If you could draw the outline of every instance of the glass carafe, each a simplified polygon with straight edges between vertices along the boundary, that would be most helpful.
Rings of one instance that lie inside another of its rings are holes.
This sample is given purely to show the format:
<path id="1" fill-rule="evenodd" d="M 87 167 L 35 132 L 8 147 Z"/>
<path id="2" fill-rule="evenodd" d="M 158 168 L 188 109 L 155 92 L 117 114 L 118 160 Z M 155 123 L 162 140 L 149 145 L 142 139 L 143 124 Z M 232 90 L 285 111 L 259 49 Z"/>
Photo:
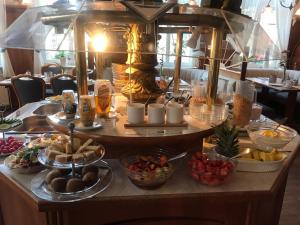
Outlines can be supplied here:
<path id="1" fill-rule="evenodd" d="M 233 109 L 233 120 L 234 124 L 238 126 L 243 127 L 249 123 L 251 117 L 252 107 L 254 95 L 255 87 L 251 82 L 247 81 L 237 81 L 236 86 L 236 88 L 233 101 L 234 106 Z"/>

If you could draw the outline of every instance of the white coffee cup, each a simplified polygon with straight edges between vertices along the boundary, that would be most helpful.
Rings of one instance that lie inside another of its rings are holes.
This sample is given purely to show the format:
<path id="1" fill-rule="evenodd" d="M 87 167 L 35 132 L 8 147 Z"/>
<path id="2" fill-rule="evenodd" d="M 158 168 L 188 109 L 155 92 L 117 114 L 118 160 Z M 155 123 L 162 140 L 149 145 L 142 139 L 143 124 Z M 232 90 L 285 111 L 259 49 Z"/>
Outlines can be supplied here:
<path id="1" fill-rule="evenodd" d="M 170 103 L 166 106 L 167 118 L 167 123 L 173 124 L 177 124 L 182 122 L 183 120 L 184 110 L 182 105 L 177 103 Z"/>
<path id="2" fill-rule="evenodd" d="M 151 124 L 163 124 L 165 119 L 165 109 L 163 104 L 153 103 L 148 105 L 148 122 Z"/>
<path id="3" fill-rule="evenodd" d="M 144 123 L 145 107 L 145 105 L 141 103 L 128 103 L 127 106 L 127 110 L 128 122 L 131 124 L 137 124 Z"/>

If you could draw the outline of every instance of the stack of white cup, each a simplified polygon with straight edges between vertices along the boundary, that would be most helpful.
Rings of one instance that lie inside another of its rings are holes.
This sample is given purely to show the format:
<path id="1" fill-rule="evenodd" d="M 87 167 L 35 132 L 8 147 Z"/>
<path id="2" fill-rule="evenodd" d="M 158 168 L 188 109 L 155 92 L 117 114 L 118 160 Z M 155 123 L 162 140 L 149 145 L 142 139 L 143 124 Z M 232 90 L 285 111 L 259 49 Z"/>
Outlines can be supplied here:
<path id="1" fill-rule="evenodd" d="M 177 103 L 170 103 L 167 105 L 156 103 L 152 103 L 154 104 L 148 104 L 148 123 L 151 124 L 164 124 L 165 122 L 165 114 L 166 116 L 166 122 L 169 124 L 178 124 L 183 122 L 184 109 L 182 105 Z M 130 103 L 127 105 L 127 109 L 128 121 L 130 124 L 141 124 L 145 122 L 144 120 L 145 110 L 145 105 L 141 103 Z"/>

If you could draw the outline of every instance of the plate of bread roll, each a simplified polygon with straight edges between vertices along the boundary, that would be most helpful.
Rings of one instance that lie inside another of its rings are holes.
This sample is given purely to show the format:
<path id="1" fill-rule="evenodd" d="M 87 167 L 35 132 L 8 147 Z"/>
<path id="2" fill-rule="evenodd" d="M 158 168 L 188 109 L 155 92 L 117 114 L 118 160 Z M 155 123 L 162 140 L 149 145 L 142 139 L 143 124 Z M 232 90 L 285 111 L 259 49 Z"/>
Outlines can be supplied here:
<path id="1" fill-rule="evenodd" d="M 88 139 L 87 141 L 83 142 L 78 138 L 73 138 L 73 146 L 71 146 L 71 141 L 63 142 L 53 143 L 46 148 L 41 150 L 38 155 L 38 159 L 40 163 L 48 167 L 53 167 L 63 169 L 71 168 L 73 162 L 76 167 L 81 167 L 89 165 L 94 163 L 99 160 L 103 158 L 105 151 L 104 147 L 100 144 L 94 143 L 92 139 Z"/>

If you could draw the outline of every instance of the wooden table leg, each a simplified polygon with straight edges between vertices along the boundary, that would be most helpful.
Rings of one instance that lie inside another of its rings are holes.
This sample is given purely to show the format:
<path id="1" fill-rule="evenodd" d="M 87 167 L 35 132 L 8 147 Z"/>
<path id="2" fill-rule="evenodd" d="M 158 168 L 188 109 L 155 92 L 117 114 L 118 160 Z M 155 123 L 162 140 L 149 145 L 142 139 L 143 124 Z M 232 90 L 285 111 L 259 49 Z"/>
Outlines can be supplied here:
<path id="1" fill-rule="evenodd" d="M 288 92 L 288 97 L 285 107 L 285 115 L 287 118 L 287 123 L 288 125 L 292 125 L 293 123 L 294 112 L 295 110 L 297 96 L 297 92 Z"/>

